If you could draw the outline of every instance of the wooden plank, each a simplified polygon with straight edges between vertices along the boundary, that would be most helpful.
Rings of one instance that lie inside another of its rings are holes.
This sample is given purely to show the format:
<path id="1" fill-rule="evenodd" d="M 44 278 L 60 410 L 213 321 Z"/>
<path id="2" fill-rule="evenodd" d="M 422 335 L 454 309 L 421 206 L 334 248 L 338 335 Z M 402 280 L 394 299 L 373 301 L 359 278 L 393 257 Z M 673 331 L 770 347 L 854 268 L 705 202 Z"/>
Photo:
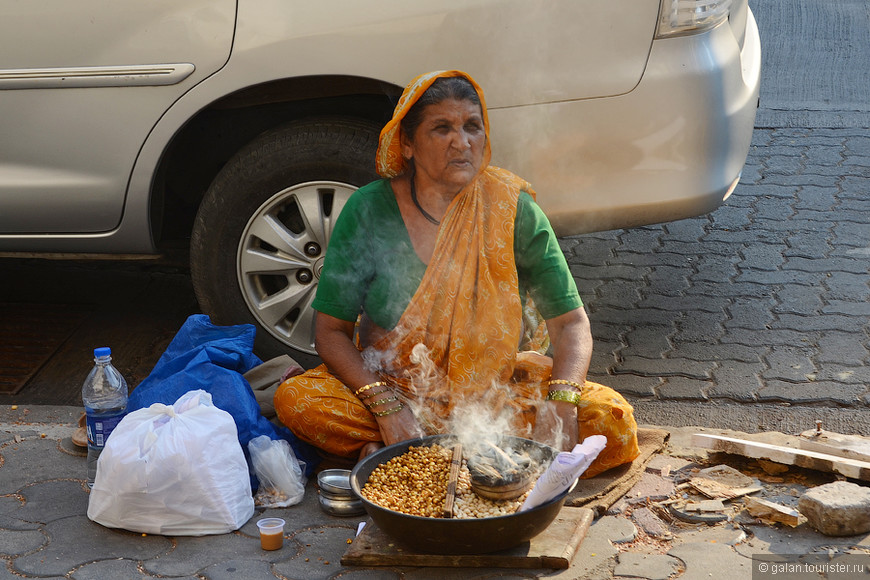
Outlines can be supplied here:
<path id="1" fill-rule="evenodd" d="M 744 506 L 750 515 L 772 522 L 777 522 L 785 524 L 791 527 L 797 527 L 801 522 L 801 517 L 798 511 L 792 508 L 760 498 L 756 498 L 747 496 L 743 500 Z"/>
<path id="2" fill-rule="evenodd" d="M 398 545 L 369 519 L 362 532 L 354 540 L 341 559 L 341 564 L 347 566 L 394 566 L 518 568 L 523 569 L 547 568 L 552 569 L 568 569 L 593 520 L 593 510 L 586 508 L 566 507 L 562 509 L 554 522 L 543 532 L 520 546 L 507 550 L 486 554 L 456 555 L 443 555 L 411 551 Z"/>
<path id="3" fill-rule="evenodd" d="M 703 448 L 753 458 L 760 458 L 767 459 L 781 463 L 821 471 L 836 473 L 849 477 L 866 481 L 870 481 L 870 463 L 823 453 L 715 435 L 701 434 L 694 434 L 692 438 L 693 445 Z"/>
<path id="4" fill-rule="evenodd" d="M 870 438 L 853 435 L 848 435 L 822 430 L 810 430 L 801 433 L 798 439 L 800 448 L 808 450 L 847 458 L 870 463 Z"/>

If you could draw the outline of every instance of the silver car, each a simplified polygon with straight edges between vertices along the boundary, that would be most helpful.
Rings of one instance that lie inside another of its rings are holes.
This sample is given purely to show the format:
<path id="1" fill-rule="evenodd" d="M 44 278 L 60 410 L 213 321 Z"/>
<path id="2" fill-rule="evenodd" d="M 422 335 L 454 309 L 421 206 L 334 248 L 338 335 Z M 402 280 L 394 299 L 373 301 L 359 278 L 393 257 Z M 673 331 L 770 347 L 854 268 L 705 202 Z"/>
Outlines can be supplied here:
<path id="1" fill-rule="evenodd" d="M 760 40 L 747 0 L 444 0 L 437 2 L 335 0 L 317 3 L 290 0 L 0 1 L 0 252 L 85 257 L 92 254 L 151 255 L 189 241 L 192 278 L 201 307 L 217 324 L 256 323 L 258 353 L 289 352 L 303 363 L 314 362 L 312 301 L 334 221 L 351 191 L 375 178 L 374 157 L 378 134 L 406 83 L 420 72 L 454 67 L 470 73 L 484 89 L 491 117 L 493 162 L 531 180 L 558 235 L 566 235 L 667 221 L 703 214 L 719 206 L 735 187 L 746 159 L 756 111 L 760 77 Z"/>

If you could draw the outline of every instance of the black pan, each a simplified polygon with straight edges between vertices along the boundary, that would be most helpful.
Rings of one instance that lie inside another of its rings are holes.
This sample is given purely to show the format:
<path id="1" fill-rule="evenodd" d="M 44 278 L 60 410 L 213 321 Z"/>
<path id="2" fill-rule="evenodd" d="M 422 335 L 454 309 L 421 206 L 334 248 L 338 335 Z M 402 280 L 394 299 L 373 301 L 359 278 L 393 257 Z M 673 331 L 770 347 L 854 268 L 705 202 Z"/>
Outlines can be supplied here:
<path id="1" fill-rule="evenodd" d="M 526 511 L 497 517 L 473 519 L 449 519 L 412 516 L 384 508 L 367 500 L 360 493 L 372 472 L 380 465 L 407 452 L 411 446 L 430 446 L 437 443 L 447 447 L 452 446 L 454 439 L 449 435 L 435 435 L 403 442 L 380 449 L 357 464 L 352 471 L 350 480 L 352 489 L 362 501 L 365 509 L 376 525 L 400 544 L 415 551 L 439 554 L 481 554 L 514 548 L 536 536 L 549 526 L 562 508 L 567 491 L 546 503 Z M 549 463 L 559 451 L 551 447 L 526 439 L 508 436 L 503 438 L 504 443 L 523 448 Z"/>

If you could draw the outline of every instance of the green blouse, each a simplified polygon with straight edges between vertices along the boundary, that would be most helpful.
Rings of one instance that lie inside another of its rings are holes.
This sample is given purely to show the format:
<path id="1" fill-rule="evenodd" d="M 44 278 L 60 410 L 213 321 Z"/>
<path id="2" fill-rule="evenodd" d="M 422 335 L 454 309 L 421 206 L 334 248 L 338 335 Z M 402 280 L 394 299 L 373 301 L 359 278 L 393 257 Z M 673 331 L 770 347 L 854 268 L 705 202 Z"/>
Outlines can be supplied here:
<path id="1" fill-rule="evenodd" d="M 383 178 L 361 188 L 350 197 L 338 218 L 331 236 L 313 306 L 315 310 L 345 321 L 354 321 L 363 310 L 374 323 L 387 330 L 395 327 L 422 280 L 426 267 L 414 250 L 389 180 Z M 547 320 L 582 306 L 576 286 L 556 237 L 545 215 L 529 194 L 521 192 L 518 203 L 514 236 L 514 248 L 521 298 L 529 292 L 542 316 Z"/>

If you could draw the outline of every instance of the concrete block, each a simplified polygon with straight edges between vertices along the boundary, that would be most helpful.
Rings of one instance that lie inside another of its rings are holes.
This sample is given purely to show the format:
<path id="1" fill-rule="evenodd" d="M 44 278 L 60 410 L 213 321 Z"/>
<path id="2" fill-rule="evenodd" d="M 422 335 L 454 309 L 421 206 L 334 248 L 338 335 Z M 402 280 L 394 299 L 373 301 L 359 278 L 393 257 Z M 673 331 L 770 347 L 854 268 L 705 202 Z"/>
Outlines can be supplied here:
<path id="1" fill-rule="evenodd" d="M 837 481 L 810 489 L 798 500 L 798 509 L 807 519 L 809 524 L 821 533 L 831 536 L 847 536 L 870 532 L 870 488 L 844 481 Z"/>

